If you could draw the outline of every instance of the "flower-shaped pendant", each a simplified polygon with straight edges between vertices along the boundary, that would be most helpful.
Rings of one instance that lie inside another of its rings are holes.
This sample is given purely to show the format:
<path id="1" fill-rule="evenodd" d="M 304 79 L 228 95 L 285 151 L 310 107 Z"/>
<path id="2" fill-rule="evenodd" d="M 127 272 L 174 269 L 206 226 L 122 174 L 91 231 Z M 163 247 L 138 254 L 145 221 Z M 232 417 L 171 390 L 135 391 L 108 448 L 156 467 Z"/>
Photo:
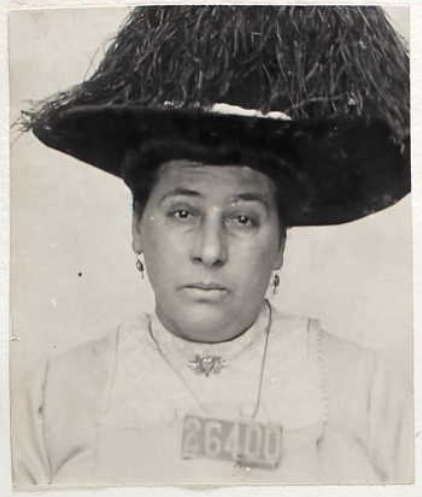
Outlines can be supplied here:
<path id="1" fill-rule="evenodd" d="M 201 356 L 197 354 L 193 360 L 189 361 L 189 367 L 198 374 L 204 374 L 207 378 L 211 373 L 215 374 L 219 374 L 222 369 L 226 366 L 226 362 L 219 356 L 214 355 L 210 356 Z"/>

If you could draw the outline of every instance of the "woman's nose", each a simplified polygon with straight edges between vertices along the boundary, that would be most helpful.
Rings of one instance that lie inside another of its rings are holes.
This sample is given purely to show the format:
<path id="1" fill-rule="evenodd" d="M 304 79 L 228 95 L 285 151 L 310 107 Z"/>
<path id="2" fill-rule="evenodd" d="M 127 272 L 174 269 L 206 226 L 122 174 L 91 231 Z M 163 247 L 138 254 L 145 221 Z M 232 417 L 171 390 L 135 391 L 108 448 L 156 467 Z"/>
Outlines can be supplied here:
<path id="1" fill-rule="evenodd" d="M 195 235 L 196 239 L 194 240 L 192 252 L 192 259 L 196 262 L 200 262 L 205 265 L 210 267 L 217 266 L 221 266 L 226 263 L 228 254 L 227 245 L 227 236 L 224 227 L 218 219 L 210 219 L 204 221 L 197 229 Z"/>

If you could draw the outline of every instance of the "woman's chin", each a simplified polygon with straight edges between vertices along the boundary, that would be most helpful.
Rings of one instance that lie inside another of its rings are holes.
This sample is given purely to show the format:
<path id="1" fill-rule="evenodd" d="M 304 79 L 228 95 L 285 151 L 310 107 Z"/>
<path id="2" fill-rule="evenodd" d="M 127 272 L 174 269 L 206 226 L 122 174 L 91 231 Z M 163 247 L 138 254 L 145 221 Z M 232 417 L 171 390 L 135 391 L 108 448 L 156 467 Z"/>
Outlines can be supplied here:
<path id="1" fill-rule="evenodd" d="M 231 312 L 228 314 L 226 309 L 221 306 L 199 302 L 189 307 L 188 312 L 179 313 L 180 319 L 175 327 L 179 330 L 177 334 L 185 338 L 193 341 L 210 342 L 216 342 L 228 340 L 241 333 L 242 329 L 240 317 L 238 313 Z M 177 319 L 177 316 L 173 316 L 173 322 Z"/>

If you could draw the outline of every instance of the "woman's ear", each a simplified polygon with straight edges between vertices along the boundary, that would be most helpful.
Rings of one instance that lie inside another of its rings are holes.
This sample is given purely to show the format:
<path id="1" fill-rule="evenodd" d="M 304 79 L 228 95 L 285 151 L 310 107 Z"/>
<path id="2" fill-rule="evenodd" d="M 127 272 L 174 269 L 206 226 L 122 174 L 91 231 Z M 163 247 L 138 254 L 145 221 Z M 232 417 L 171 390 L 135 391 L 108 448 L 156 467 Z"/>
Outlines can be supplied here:
<path id="1" fill-rule="evenodd" d="M 275 257 L 273 266 L 273 270 L 280 270 L 283 264 L 284 258 L 284 254 L 286 242 L 286 239 L 287 235 L 285 230 L 280 240 L 280 243 L 278 248 L 278 252 Z"/>
<path id="2" fill-rule="evenodd" d="M 132 245 L 133 251 L 137 254 L 141 254 L 143 251 L 143 246 L 141 232 L 141 219 L 139 215 L 134 211 L 133 210 L 132 221 Z"/>

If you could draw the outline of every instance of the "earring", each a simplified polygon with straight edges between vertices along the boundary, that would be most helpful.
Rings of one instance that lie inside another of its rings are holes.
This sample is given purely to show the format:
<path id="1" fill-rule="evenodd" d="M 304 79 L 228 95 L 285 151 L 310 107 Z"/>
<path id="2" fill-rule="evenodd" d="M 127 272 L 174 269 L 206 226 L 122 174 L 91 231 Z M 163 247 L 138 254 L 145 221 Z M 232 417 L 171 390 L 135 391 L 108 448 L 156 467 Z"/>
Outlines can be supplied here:
<path id="1" fill-rule="evenodd" d="M 273 289 L 273 295 L 275 295 L 277 293 L 279 284 L 280 284 L 280 278 L 278 274 L 279 273 L 275 273 L 273 277 L 272 285 Z"/>
<path id="2" fill-rule="evenodd" d="M 144 265 L 142 261 L 142 254 L 138 254 L 137 256 L 136 265 L 137 270 L 141 273 L 141 277 L 144 278 L 144 275 L 145 269 Z"/>

